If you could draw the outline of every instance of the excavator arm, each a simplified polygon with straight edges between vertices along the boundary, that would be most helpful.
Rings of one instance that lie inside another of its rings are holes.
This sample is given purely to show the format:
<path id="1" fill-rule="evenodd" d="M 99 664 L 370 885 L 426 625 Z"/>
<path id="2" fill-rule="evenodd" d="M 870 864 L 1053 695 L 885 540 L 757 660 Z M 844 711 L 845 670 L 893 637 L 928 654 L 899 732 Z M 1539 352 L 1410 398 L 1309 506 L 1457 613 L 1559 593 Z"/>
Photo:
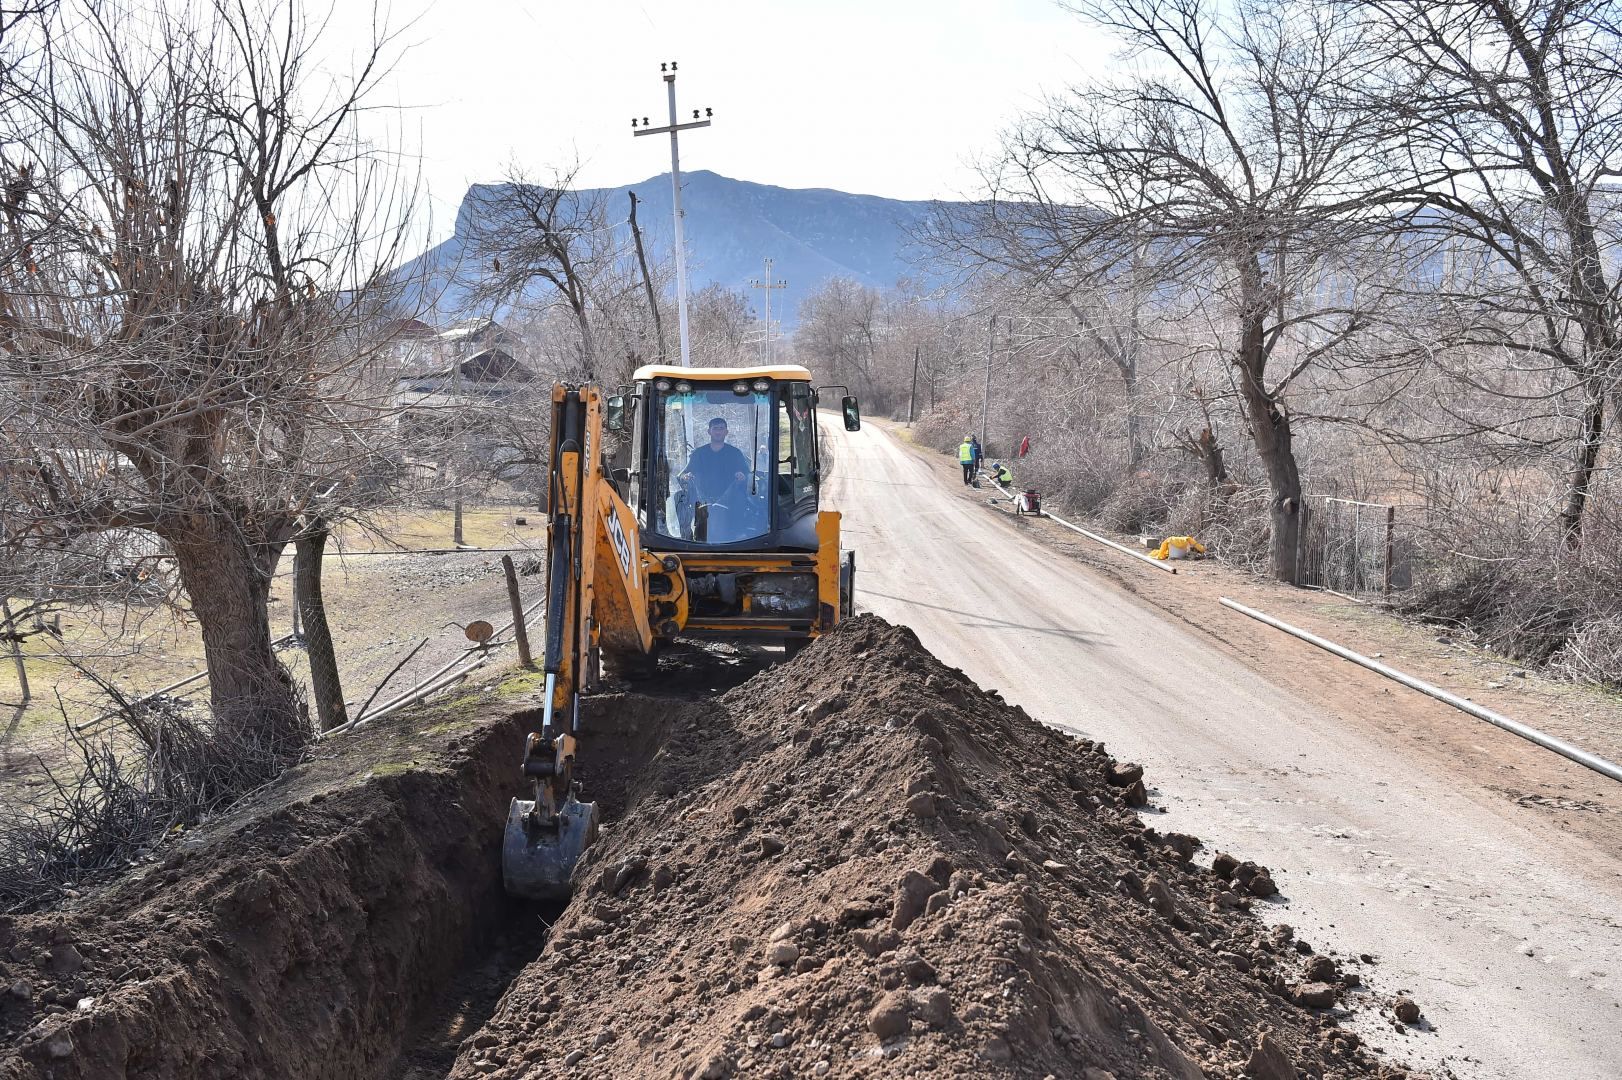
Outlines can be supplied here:
<path id="1" fill-rule="evenodd" d="M 641 549 L 635 518 L 609 480 L 603 466 L 602 395 L 596 386 L 569 387 L 558 385 L 553 388 L 550 457 L 543 712 L 541 729 L 527 736 L 522 769 L 534 797 L 511 801 L 503 850 L 504 879 L 509 893 L 539 899 L 566 896 L 573 866 L 597 835 L 597 804 L 579 801 L 572 770 L 580 719 L 580 695 L 597 681 L 602 649 L 621 655 L 647 655 L 654 648 L 647 586 L 654 573 L 679 575 L 679 566 L 668 567 Z"/>

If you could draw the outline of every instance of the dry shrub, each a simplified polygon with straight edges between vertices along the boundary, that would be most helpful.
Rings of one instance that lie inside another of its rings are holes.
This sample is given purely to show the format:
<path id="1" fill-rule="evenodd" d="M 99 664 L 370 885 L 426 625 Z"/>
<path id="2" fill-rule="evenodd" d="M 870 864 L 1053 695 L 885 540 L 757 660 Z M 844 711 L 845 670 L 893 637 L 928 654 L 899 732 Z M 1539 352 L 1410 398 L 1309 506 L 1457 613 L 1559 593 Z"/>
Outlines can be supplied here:
<path id="1" fill-rule="evenodd" d="M 0 911 L 28 911 L 50 902 L 66 887 L 103 880 L 120 872 L 163 835 L 177 827 L 190 827 L 229 807 L 303 758 L 310 740 L 310 731 L 288 733 L 238 724 L 221 725 L 179 699 L 159 698 L 133 704 L 103 681 L 116 706 L 107 723 L 86 734 L 64 719 L 67 737 L 76 752 L 76 761 L 64 770 L 43 769 L 50 783 L 38 797 L 0 805 Z"/>
<path id="2" fill-rule="evenodd" d="M 1446 624 L 1467 631 L 1492 650 L 1530 665 L 1543 665 L 1565 645 L 1582 618 L 1582 609 L 1570 602 L 1554 581 L 1547 580 L 1546 569 L 1512 562 L 1482 562 L 1470 564 L 1412 592 L 1399 603 L 1399 610 L 1428 622 Z"/>
<path id="3" fill-rule="evenodd" d="M 1615 688 L 1622 688 L 1622 570 L 1597 558 L 1563 551 L 1533 551 L 1510 558 L 1467 561 L 1404 597 L 1397 609 L 1426 621 L 1457 627 L 1494 651 L 1531 666 L 1546 667 L 1556 673 Z"/>
<path id="4" fill-rule="evenodd" d="M 954 449 L 962 440 L 965 434 L 978 431 L 978 419 L 972 416 L 966 406 L 948 401 L 941 404 L 938 408 L 919 418 L 912 427 L 913 441 L 917 444 L 945 452 Z"/>
<path id="5" fill-rule="evenodd" d="M 1061 459 L 1056 454 L 1046 453 L 1015 460 L 1009 463 L 1015 479 L 1015 485 L 1020 488 L 1034 488 L 1042 492 L 1048 504 L 1079 515 L 1090 516 L 1110 497 L 1119 483 L 1119 471 L 1099 467 L 1094 459 L 1084 457 L 1070 460 Z"/>
<path id="6" fill-rule="evenodd" d="M 1188 482 L 1174 474 L 1141 470 L 1124 479 L 1098 508 L 1097 513 L 1100 521 L 1108 528 L 1117 532 L 1138 533 L 1160 529 L 1170 518 L 1173 509 L 1188 489 Z"/>
<path id="7" fill-rule="evenodd" d="M 1622 690 L 1622 614 L 1614 614 L 1584 621 L 1574 632 L 1550 665 L 1567 677 Z"/>
<path id="8" fill-rule="evenodd" d="M 1197 536 L 1212 556 L 1250 572 L 1267 574 L 1269 567 L 1269 547 L 1271 536 L 1271 494 L 1265 487 L 1249 486 L 1214 493 L 1201 486 L 1189 489 L 1174 508 L 1168 522 L 1172 532 Z"/>

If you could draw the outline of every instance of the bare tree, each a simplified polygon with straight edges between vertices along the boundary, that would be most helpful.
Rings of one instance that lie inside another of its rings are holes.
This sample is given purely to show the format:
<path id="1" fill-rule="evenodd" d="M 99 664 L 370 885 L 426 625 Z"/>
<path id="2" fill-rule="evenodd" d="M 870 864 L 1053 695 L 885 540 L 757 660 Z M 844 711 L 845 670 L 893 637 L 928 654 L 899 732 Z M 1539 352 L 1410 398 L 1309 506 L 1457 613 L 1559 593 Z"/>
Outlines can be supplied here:
<path id="1" fill-rule="evenodd" d="M 1422 284 L 1447 335 L 1439 358 L 1461 382 L 1480 384 L 1480 359 L 1487 353 L 1512 353 L 1511 367 L 1547 373 L 1556 386 L 1541 393 L 1523 383 L 1496 398 L 1493 418 L 1472 426 L 1503 432 L 1505 412 L 1523 421 L 1529 408 L 1555 411 L 1571 456 L 1558 518 L 1567 547 L 1579 545 L 1604 441 L 1606 398 L 1622 408 L 1622 275 L 1617 270 L 1619 200 L 1608 179 L 1622 175 L 1622 14 L 1607 0 L 1373 0 L 1365 5 L 1336 5 L 1341 16 L 1365 21 L 1375 53 L 1354 89 L 1371 115 L 1386 121 L 1392 173 L 1388 197 L 1395 206 L 1424 208 L 1414 226 L 1441 240 Z"/>
<path id="2" fill-rule="evenodd" d="M 758 345 L 751 342 L 759 324 L 750 308 L 748 299 L 741 291 L 727 288 L 719 283 L 710 283 L 689 299 L 691 351 L 700 366 L 739 366 L 756 362 Z"/>
<path id="3" fill-rule="evenodd" d="M 828 280 L 802 300 L 799 310 L 799 325 L 794 336 L 795 353 L 802 361 L 813 367 L 821 378 L 838 382 L 847 382 L 869 401 L 869 408 L 876 411 L 889 404 L 874 395 L 879 389 L 875 364 L 881 330 L 883 298 L 878 291 L 847 277 L 836 277 Z"/>
<path id="4" fill-rule="evenodd" d="M 1010 174 L 1024 179 L 1026 194 L 1042 205 L 1069 204 L 1056 256 L 1068 259 L 1085 250 L 1104 253 L 1103 263 L 1142 273 L 1145 259 L 1156 262 L 1157 283 L 1194 291 L 1226 312 L 1228 349 L 1236 392 L 1271 491 L 1270 569 L 1279 580 L 1294 581 L 1302 485 L 1287 394 L 1301 374 L 1340 350 L 1368 326 L 1367 307 L 1325 284 L 1332 265 L 1344 254 L 1368 185 L 1367 120 L 1326 91 L 1340 66 L 1359 54 L 1356 37 L 1335 27 L 1324 9 L 1300 9 L 1263 0 L 1221 8 L 1204 0 L 1100 0 L 1074 9 L 1121 36 L 1142 70 L 1126 82 L 1082 86 L 1027 123 L 1010 143 Z"/>
<path id="5" fill-rule="evenodd" d="M 283 751 L 307 738 L 307 722 L 291 679 L 273 651 L 266 604 L 271 578 L 286 544 L 314 522 L 330 521 L 373 500 L 392 466 L 389 387 L 364 332 L 410 205 L 391 166 L 356 137 L 356 118 L 381 75 L 389 40 L 380 34 L 355 77 L 313 80 L 312 41 L 321 28 L 296 0 L 232 0 L 156 13 L 115 0 L 78 0 L 62 7 L 20 66 L 0 109 L 0 166 L 6 178 L 0 257 L 0 382 L 13 414 L 0 437 L 8 463 L 0 496 L 0 538 L 13 553 L 48 550 L 94 534 L 114 538 L 155 535 L 167 545 L 202 633 L 215 725 L 236 743 Z"/>
<path id="6" fill-rule="evenodd" d="M 1010 138 L 1004 158 L 985 174 L 985 197 L 968 202 L 940 205 L 913 233 L 921 247 L 997 295 L 998 311 L 1024 311 L 1033 305 L 1062 309 L 1073 321 L 1075 331 L 1096 355 L 1106 359 L 1120 379 L 1126 402 L 1125 463 L 1128 470 L 1136 469 L 1147 451 L 1140 397 L 1140 365 L 1145 344 L 1144 311 L 1157 280 L 1149 264 L 1150 246 L 1124 231 L 1108 240 L 1099 232 L 1100 216 L 1095 207 L 1068 203 L 1049 189 L 1045 155 L 1032 155 L 1021 131 Z"/>
<path id="7" fill-rule="evenodd" d="M 593 324 L 593 309 L 599 306 L 598 286 L 601 279 L 626 276 L 624 242 L 615 236 L 602 195 L 575 187 L 578 165 L 555 172 L 548 184 L 537 183 L 519 167 L 511 168 L 503 184 L 475 186 L 465 201 L 467 251 L 471 260 L 461 274 L 472 286 L 473 304 L 493 310 L 526 302 L 543 307 L 559 302 L 569 313 L 579 337 L 576 375 L 595 380 L 608 372 L 598 372 L 601 358 Z"/>

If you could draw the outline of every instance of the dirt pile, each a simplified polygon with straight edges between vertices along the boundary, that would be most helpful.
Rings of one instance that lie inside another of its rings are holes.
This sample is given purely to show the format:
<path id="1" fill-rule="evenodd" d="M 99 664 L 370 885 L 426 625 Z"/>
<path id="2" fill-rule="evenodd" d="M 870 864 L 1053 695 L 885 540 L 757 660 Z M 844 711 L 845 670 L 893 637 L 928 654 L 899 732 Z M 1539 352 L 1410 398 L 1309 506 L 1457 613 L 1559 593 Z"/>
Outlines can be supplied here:
<path id="1" fill-rule="evenodd" d="M 464 1031 L 434 1011 L 438 1000 L 499 927 L 511 929 L 520 913 L 500 892 L 498 823 L 504 816 L 524 725 L 500 714 L 489 721 L 445 723 L 424 731 L 402 723 L 372 730 L 329 748 L 263 793 L 251 807 L 196 837 L 166 844 L 158 860 L 58 911 L 0 919 L 0 1078 L 229 1077 L 398 1077 L 401 1057 L 435 1057 L 421 1043 L 424 1025 L 445 1021 L 450 1041 L 436 1074 L 442 1076 Z M 523 962 L 533 957 L 543 939 L 537 934 Z"/>
<path id="2" fill-rule="evenodd" d="M 394 717 L 334 742 L 239 813 L 59 911 L 0 918 L 0 1080 L 130 1077 L 668 1077 L 918 1075 L 1133 1077 L 1352 1077 L 1396 1075 L 1333 1023 L 1333 1009 L 1357 978 L 1280 928 L 1266 931 L 1248 908 L 1276 888 L 1266 869 L 1219 853 L 1206 861 L 1195 838 L 1146 829 L 1135 810 L 1150 798 L 1140 768 L 1037 724 L 929 656 L 909 631 L 863 616 L 789 663 L 767 670 L 737 651 L 665 673 L 657 687 L 674 696 L 607 695 L 592 700 L 580 774 L 610 822 L 580 869 L 576 897 L 559 913 L 515 905 L 500 892 L 499 842 L 534 677 Z"/>
<path id="3" fill-rule="evenodd" d="M 452 1076 L 700 1077 L 897 1075 L 1260 1078 L 1393 1076 L 1326 1012 L 1356 979 L 1279 928 L 1268 932 L 1248 908 L 1275 888 L 1266 869 L 1225 856 L 1196 861 L 1197 839 L 1146 829 L 1133 808 L 1148 800 L 1140 768 L 1111 760 L 1101 747 L 1041 726 L 928 655 L 909 631 L 863 616 L 789 662 L 702 706 L 598 699 L 593 717 L 639 712 L 636 743 L 605 764 L 614 739 L 594 730 L 583 771 L 588 783 L 614 777 L 616 816 L 579 870 L 579 887 L 540 958 L 520 975 L 487 1025 L 464 1043 Z"/>

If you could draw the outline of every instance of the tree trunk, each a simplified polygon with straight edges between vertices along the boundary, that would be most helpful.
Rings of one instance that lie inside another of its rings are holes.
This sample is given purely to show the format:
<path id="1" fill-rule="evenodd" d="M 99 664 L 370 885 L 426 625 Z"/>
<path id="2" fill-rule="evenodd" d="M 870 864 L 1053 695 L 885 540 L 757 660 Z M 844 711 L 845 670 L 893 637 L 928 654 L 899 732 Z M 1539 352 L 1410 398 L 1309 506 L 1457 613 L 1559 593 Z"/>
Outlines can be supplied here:
<path id="1" fill-rule="evenodd" d="M 1262 449 L 1262 439 L 1258 437 L 1258 449 L 1269 477 L 1272 498 L 1270 508 L 1271 527 L 1270 570 L 1277 581 L 1293 585 L 1299 583 L 1298 551 L 1300 536 L 1301 488 L 1297 463 L 1291 448 L 1291 431 L 1288 416 L 1275 406 L 1271 412 L 1273 448 Z"/>
<path id="2" fill-rule="evenodd" d="M 1253 261 L 1240 267 L 1242 298 L 1239 350 L 1234 362 L 1239 371 L 1239 386 L 1254 444 L 1268 476 L 1271 497 L 1270 512 L 1271 536 L 1269 554 L 1270 571 L 1276 580 L 1293 585 L 1299 583 L 1298 550 L 1300 528 L 1301 486 L 1297 463 L 1293 454 L 1291 425 L 1286 409 L 1267 391 L 1264 379 L 1267 357 L 1263 339 L 1268 302 L 1259 266 Z"/>
<path id="3" fill-rule="evenodd" d="M 596 347 L 584 296 L 577 299 L 571 297 L 571 307 L 575 316 L 581 339 L 581 348 L 585 381 L 594 381 L 596 377 Z"/>
<path id="4" fill-rule="evenodd" d="M 1210 427 L 1203 428 L 1198 437 L 1194 440 L 1197 454 L 1205 470 L 1207 490 L 1214 492 L 1224 489 L 1230 481 L 1226 467 L 1224 450 L 1217 442 Z"/>
<path id="5" fill-rule="evenodd" d="M 658 351 L 657 358 L 661 364 L 667 360 L 667 353 L 658 304 L 650 277 L 641 235 L 637 222 L 637 210 L 638 198 L 634 191 L 629 193 L 630 199 L 630 212 L 629 223 L 633 236 L 638 262 L 641 270 L 646 296 L 654 326 Z"/>
<path id="6" fill-rule="evenodd" d="M 1122 375 L 1125 395 L 1128 454 L 1128 472 L 1135 472 L 1145 456 L 1142 434 L 1142 419 L 1139 412 L 1139 385 L 1135 356 L 1128 356 L 1119 366 Z"/>
<path id="7" fill-rule="evenodd" d="M 1578 446 L 1567 490 L 1565 504 L 1560 516 L 1563 542 L 1568 550 L 1575 550 L 1581 546 L 1584 516 L 1603 440 L 1605 411 L 1605 391 L 1592 379 L 1585 389 L 1586 397 Z"/>
<path id="8" fill-rule="evenodd" d="M 267 605 L 270 583 L 284 543 L 253 543 L 234 520 L 191 519 L 185 534 L 168 536 L 176 558 L 177 569 L 202 633 L 210 686 L 210 703 L 217 735 L 276 753 L 308 742 L 308 718 L 291 677 L 274 652 Z"/>
<path id="9" fill-rule="evenodd" d="M 318 519 L 295 539 L 295 568 L 294 572 L 295 604 L 302 618 L 313 693 L 316 703 L 320 730 L 327 731 L 346 723 L 347 718 L 340 677 L 321 591 L 321 575 L 325 544 L 329 534 L 326 521 Z"/>

